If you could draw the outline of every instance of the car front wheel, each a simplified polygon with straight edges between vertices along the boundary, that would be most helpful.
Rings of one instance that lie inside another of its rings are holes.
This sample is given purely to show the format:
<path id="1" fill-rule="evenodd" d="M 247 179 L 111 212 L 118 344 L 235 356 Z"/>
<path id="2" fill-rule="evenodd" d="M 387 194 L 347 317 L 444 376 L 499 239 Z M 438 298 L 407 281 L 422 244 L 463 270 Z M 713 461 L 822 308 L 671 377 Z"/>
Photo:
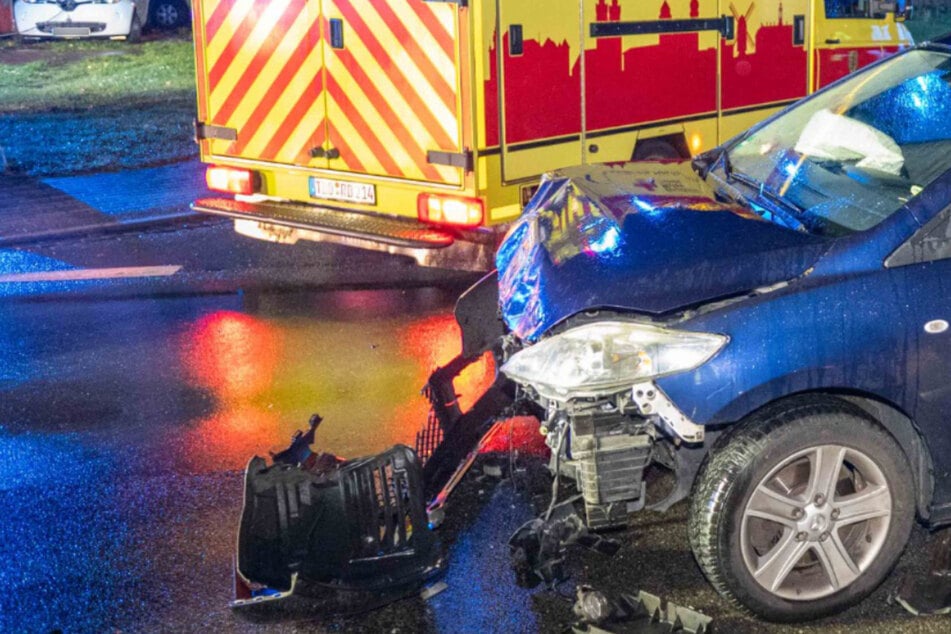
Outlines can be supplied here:
<path id="1" fill-rule="evenodd" d="M 150 24 L 161 29 L 172 29 L 185 24 L 189 18 L 186 6 L 177 0 L 151 0 L 150 7 Z"/>
<path id="2" fill-rule="evenodd" d="M 764 618 L 776 621 L 802 621 L 833 614 L 860 601 L 879 585 L 894 566 L 908 539 L 914 517 L 914 491 L 907 459 L 891 435 L 857 407 L 837 399 L 817 397 L 795 401 L 766 410 L 742 424 L 724 446 L 712 452 L 697 478 L 689 520 L 689 536 L 694 555 L 709 580 L 721 594 Z"/>

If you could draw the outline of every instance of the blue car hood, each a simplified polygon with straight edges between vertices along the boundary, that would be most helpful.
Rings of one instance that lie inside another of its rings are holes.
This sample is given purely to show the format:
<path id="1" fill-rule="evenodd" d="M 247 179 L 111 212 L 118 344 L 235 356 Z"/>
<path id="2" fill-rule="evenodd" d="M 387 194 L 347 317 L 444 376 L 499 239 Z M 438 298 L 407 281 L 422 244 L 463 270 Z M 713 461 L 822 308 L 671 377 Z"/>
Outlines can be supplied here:
<path id="1" fill-rule="evenodd" d="M 606 308 L 660 315 L 798 277 L 813 265 L 828 246 L 828 240 L 772 223 L 744 208 L 716 201 L 712 189 L 684 162 L 641 162 L 618 165 L 585 166 L 556 171 L 545 176 L 537 194 L 507 235 L 497 255 L 502 315 L 507 326 L 523 340 L 534 341 L 552 326 L 581 311 Z"/>

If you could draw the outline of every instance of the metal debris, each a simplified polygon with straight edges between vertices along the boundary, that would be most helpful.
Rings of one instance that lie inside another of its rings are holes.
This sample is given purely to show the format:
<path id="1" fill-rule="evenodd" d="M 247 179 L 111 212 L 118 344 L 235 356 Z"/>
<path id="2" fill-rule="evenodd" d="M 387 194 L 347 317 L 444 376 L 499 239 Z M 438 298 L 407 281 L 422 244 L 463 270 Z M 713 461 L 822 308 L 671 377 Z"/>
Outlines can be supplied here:
<path id="1" fill-rule="evenodd" d="M 553 586 L 567 578 L 564 564 L 568 548 L 574 544 L 612 557 L 620 547 L 617 542 L 589 532 L 584 522 L 575 510 L 573 498 L 552 508 L 547 519 L 537 518 L 528 522 L 519 528 L 508 541 L 519 584 L 528 587 L 533 587 L 542 582 L 549 586 Z"/>
<path id="2" fill-rule="evenodd" d="M 448 584 L 443 581 L 439 581 L 424 588 L 420 593 L 420 598 L 425 601 L 439 594 L 448 588 Z"/>
<path id="3" fill-rule="evenodd" d="M 908 574 L 905 578 L 900 587 L 895 600 L 909 612 L 917 616 L 944 614 L 951 613 L 951 529 L 945 529 L 931 544 L 931 565 L 927 575 Z"/>
<path id="4" fill-rule="evenodd" d="M 697 611 L 666 601 L 655 595 L 642 591 L 635 595 L 621 594 L 614 600 L 609 599 L 605 594 L 588 586 L 580 586 L 577 591 L 577 599 L 572 611 L 581 620 L 572 627 L 575 633 L 604 634 L 620 633 L 649 634 L 687 633 L 692 634 L 705 634 L 710 631 L 712 619 Z"/>

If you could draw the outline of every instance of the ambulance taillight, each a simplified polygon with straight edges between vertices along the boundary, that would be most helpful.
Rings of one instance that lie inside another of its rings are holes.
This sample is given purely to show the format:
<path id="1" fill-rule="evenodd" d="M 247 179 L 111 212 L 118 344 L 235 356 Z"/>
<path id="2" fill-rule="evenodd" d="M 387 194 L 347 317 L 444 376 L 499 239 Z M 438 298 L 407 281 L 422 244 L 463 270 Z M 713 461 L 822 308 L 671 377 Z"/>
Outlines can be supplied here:
<path id="1" fill-rule="evenodd" d="M 208 166 L 206 173 L 206 182 L 209 190 L 226 193 L 249 195 L 254 193 L 259 181 L 257 173 L 250 170 L 219 166 Z"/>
<path id="2" fill-rule="evenodd" d="M 476 198 L 458 197 L 424 193 L 418 196 L 417 205 L 418 217 L 421 221 L 434 224 L 466 228 L 474 228 L 482 225 L 484 221 L 484 204 L 483 200 Z"/>

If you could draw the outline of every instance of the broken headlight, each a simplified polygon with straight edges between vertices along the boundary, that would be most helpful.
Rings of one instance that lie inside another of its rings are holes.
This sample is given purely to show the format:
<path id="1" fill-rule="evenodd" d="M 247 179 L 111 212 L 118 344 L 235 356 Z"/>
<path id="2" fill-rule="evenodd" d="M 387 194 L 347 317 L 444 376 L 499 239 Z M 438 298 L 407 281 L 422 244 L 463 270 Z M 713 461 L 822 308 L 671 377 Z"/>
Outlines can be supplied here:
<path id="1" fill-rule="evenodd" d="M 649 325 L 618 321 L 602 321 L 576 327 L 516 353 L 502 366 L 501 371 L 517 383 L 533 386 L 541 396 L 554 400 L 564 400 L 568 398 L 605 396 L 619 392 L 642 380 L 694 369 L 703 364 L 724 346 L 728 339 L 723 335 L 670 330 Z"/>

